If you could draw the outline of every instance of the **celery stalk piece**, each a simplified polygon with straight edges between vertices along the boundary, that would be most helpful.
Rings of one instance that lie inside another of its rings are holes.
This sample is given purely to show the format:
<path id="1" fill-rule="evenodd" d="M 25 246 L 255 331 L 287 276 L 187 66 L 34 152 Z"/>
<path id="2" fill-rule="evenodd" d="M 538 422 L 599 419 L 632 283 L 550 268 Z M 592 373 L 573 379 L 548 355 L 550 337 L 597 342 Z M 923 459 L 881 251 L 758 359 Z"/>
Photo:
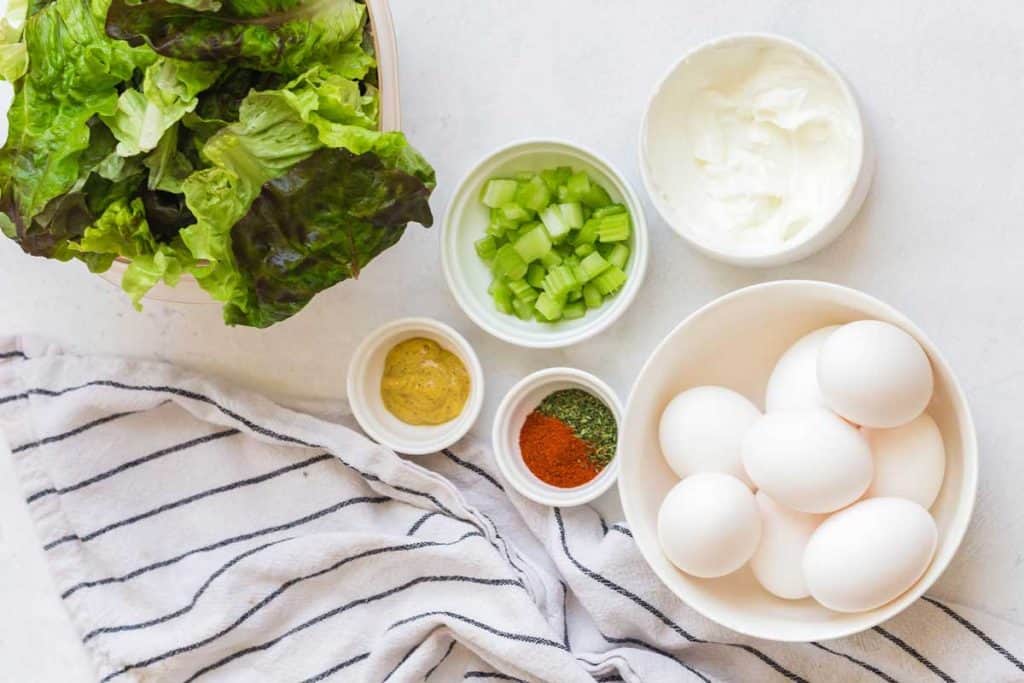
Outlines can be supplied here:
<path id="1" fill-rule="evenodd" d="M 569 292 L 566 299 L 568 303 L 572 303 L 577 302 L 582 300 L 582 287 L 577 287 Z"/>
<path id="2" fill-rule="evenodd" d="M 507 284 L 512 293 L 515 298 L 524 300 L 530 302 L 535 301 L 538 295 L 537 291 L 523 279 L 509 281 Z"/>
<path id="3" fill-rule="evenodd" d="M 512 304 L 515 315 L 520 319 L 525 321 L 533 319 L 534 306 L 532 301 L 527 301 L 517 298 L 512 301 Z"/>
<path id="4" fill-rule="evenodd" d="M 611 265 L 608 261 L 597 252 L 594 252 L 584 258 L 580 264 L 580 268 L 586 277 L 581 282 L 588 282 L 592 280 L 608 269 Z"/>
<path id="5" fill-rule="evenodd" d="M 506 244 L 498 249 L 493 260 L 492 269 L 495 276 L 511 279 L 520 279 L 524 277 L 528 267 L 526 263 L 512 245 Z"/>
<path id="6" fill-rule="evenodd" d="M 521 236 L 514 242 L 513 247 L 520 256 L 526 263 L 530 263 L 540 258 L 552 249 L 552 243 L 544 226 L 540 225 L 533 228 Z"/>
<path id="7" fill-rule="evenodd" d="M 580 284 L 585 283 L 591 279 L 587 275 L 586 271 L 583 270 L 579 263 L 566 264 L 570 269 L 576 282 Z"/>
<path id="8" fill-rule="evenodd" d="M 575 254 L 580 257 L 585 257 L 594 252 L 595 248 L 593 244 L 587 243 L 582 243 L 577 246 L 574 251 Z"/>
<path id="9" fill-rule="evenodd" d="M 558 176 L 557 169 L 546 169 L 541 171 L 539 175 L 551 193 L 557 193 L 558 188 L 561 183 Z"/>
<path id="10" fill-rule="evenodd" d="M 583 219 L 582 206 L 578 202 L 562 203 L 559 206 L 564 222 L 568 225 L 570 229 L 580 229 L 584 223 Z"/>
<path id="11" fill-rule="evenodd" d="M 505 230 L 514 229 L 520 224 L 516 221 L 508 218 L 502 209 L 490 209 L 490 223 L 499 227 Z"/>
<path id="12" fill-rule="evenodd" d="M 484 186 L 481 196 L 481 200 L 484 205 L 490 208 L 498 208 L 507 203 L 514 201 L 517 191 L 518 185 L 516 181 L 511 179 L 497 178 L 488 181 Z"/>
<path id="13" fill-rule="evenodd" d="M 583 287 L 582 293 L 586 307 L 592 309 L 600 307 L 603 303 L 603 296 L 594 284 L 588 284 Z"/>
<path id="14" fill-rule="evenodd" d="M 561 203 L 570 202 L 573 198 L 570 193 L 568 189 L 567 185 L 563 184 L 558 187 L 556 195 L 557 201 Z"/>
<path id="15" fill-rule="evenodd" d="M 591 190 L 591 182 L 586 173 L 580 171 L 572 175 L 566 182 L 566 186 L 568 201 L 581 201 Z"/>
<path id="16" fill-rule="evenodd" d="M 541 211 L 551 202 L 551 194 L 544 182 L 539 176 L 534 176 L 527 182 L 519 183 L 515 198 L 516 203 L 533 211 Z"/>
<path id="17" fill-rule="evenodd" d="M 586 221 L 574 238 L 574 244 L 578 246 L 582 244 L 593 244 L 597 239 L 599 230 L 601 226 L 601 218 L 592 218 Z"/>
<path id="18" fill-rule="evenodd" d="M 566 320 L 578 319 L 584 317 L 586 313 L 586 305 L 581 301 L 567 303 L 562 310 L 562 318 Z"/>
<path id="19" fill-rule="evenodd" d="M 606 296 L 618 290 L 626 281 L 627 277 L 624 271 L 615 266 L 610 266 L 592 281 L 593 284 L 601 294 Z"/>
<path id="20" fill-rule="evenodd" d="M 475 242 L 475 247 L 477 255 L 482 259 L 486 261 L 492 260 L 497 250 L 497 242 L 493 236 L 488 235 L 480 239 Z"/>
<path id="21" fill-rule="evenodd" d="M 623 243 L 619 242 L 620 243 L 615 243 L 607 257 L 607 261 L 620 269 L 624 269 L 630 254 L 630 248 Z"/>
<path id="22" fill-rule="evenodd" d="M 568 292 L 579 284 L 574 277 L 570 268 L 565 265 L 560 265 L 550 270 L 544 280 L 543 287 L 544 291 L 553 297 L 559 298 L 565 296 Z"/>
<path id="23" fill-rule="evenodd" d="M 562 263 L 562 256 L 556 251 L 553 248 L 552 250 L 540 258 L 540 262 L 547 268 L 551 268 Z"/>
<path id="24" fill-rule="evenodd" d="M 630 218 L 628 213 L 622 213 L 601 217 L 600 220 L 600 226 L 598 229 L 598 240 L 605 243 L 610 242 L 619 242 L 627 240 L 630 235 Z"/>
<path id="25" fill-rule="evenodd" d="M 552 241 L 558 242 L 570 233 L 570 228 L 563 218 L 562 214 L 557 205 L 551 205 L 544 209 L 540 213 L 540 218 L 547 229 Z"/>
<path id="26" fill-rule="evenodd" d="M 496 278 L 492 283 L 489 290 L 495 303 L 496 308 L 503 313 L 510 314 L 514 313 L 513 304 L 513 296 L 511 291 L 507 285 L 501 280 Z"/>
<path id="27" fill-rule="evenodd" d="M 593 183 L 588 191 L 580 198 L 583 203 L 593 209 L 598 209 L 612 203 L 611 198 L 606 190 L 597 183 Z"/>
<path id="28" fill-rule="evenodd" d="M 564 303 L 562 299 L 551 296 L 548 292 L 542 292 L 538 298 L 534 305 L 536 310 L 540 313 L 544 320 L 551 322 L 555 321 L 561 318 Z"/>
<path id="29" fill-rule="evenodd" d="M 533 212 L 515 203 L 511 203 L 504 206 L 500 209 L 506 220 L 519 224 L 528 221 L 532 218 Z"/>
<path id="30" fill-rule="evenodd" d="M 528 271 L 525 280 L 530 286 L 536 289 L 541 289 L 543 286 L 543 280 L 547 273 L 547 271 L 545 267 L 539 263 L 534 263 L 529 265 Z"/>
<path id="31" fill-rule="evenodd" d="M 529 171 L 520 171 L 515 174 L 514 177 L 518 182 L 530 182 L 534 178 L 535 174 Z"/>
<path id="32" fill-rule="evenodd" d="M 628 212 L 625 206 L 621 204 L 610 204 L 610 205 L 595 209 L 592 214 L 595 217 L 601 218 L 606 216 L 624 213 L 628 213 Z"/>
<path id="33" fill-rule="evenodd" d="M 560 186 L 568 182 L 573 173 L 573 168 L 566 166 L 560 166 L 555 169 L 555 174 Z"/>

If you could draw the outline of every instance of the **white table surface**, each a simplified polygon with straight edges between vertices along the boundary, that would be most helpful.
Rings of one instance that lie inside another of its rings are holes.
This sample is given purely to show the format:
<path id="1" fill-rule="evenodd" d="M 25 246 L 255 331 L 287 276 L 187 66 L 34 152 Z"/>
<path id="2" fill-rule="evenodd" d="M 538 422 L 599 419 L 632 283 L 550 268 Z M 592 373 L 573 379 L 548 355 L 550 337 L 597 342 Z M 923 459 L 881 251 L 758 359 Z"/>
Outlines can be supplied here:
<path id="1" fill-rule="evenodd" d="M 860 97 L 878 152 L 876 182 L 858 219 L 836 244 L 800 264 L 767 271 L 740 270 L 699 257 L 671 232 L 646 200 L 653 254 L 646 284 L 633 308 L 613 328 L 587 343 L 562 351 L 528 351 L 497 341 L 474 327 L 451 299 L 439 271 L 438 231 L 411 227 L 401 243 L 372 264 L 360 279 L 324 293 L 297 317 L 266 331 L 223 327 L 218 307 L 148 304 L 137 314 L 120 291 L 77 266 L 31 258 L 0 238 L 0 333 L 33 333 L 49 337 L 76 351 L 161 359 L 226 376 L 254 389 L 279 396 L 343 397 L 346 363 L 359 340 L 374 327 L 400 315 L 428 315 L 452 323 L 476 346 L 487 373 L 487 403 L 475 431 L 484 436 L 500 395 L 520 376 L 546 366 L 567 364 L 598 372 L 625 396 L 646 355 L 675 324 L 696 307 L 739 286 L 780 278 L 820 278 L 864 289 L 896 306 L 921 325 L 945 353 L 965 385 L 977 422 L 983 459 L 975 519 L 960 553 L 934 592 L 1024 624 L 1024 515 L 1020 492 L 1024 469 L 1024 120 L 1021 114 L 1024 73 L 1024 5 L 1012 0 L 966 3 L 955 0 L 796 2 L 789 0 L 613 1 L 607 0 L 447 0 L 443 3 L 393 0 L 401 57 L 402 104 L 406 133 L 436 166 L 440 183 L 431 203 L 439 219 L 457 180 L 481 155 L 516 138 L 561 136 L 597 149 L 618 165 L 642 195 L 635 154 L 638 126 L 649 91 L 664 70 L 692 45 L 723 33 L 754 30 L 781 33 L 819 50 L 845 74 Z M 51 587 L 7 458 L 0 457 L 0 681 L 90 681 L 94 676 Z"/>

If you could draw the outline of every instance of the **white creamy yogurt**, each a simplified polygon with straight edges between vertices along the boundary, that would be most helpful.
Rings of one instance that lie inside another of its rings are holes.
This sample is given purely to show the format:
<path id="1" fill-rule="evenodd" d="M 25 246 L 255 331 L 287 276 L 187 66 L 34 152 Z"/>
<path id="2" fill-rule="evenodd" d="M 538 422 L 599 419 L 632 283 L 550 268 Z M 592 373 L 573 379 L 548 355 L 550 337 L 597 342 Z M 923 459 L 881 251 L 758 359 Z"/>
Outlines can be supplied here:
<path id="1" fill-rule="evenodd" d="M 807 240 L 824 227 L 844 205 L 858 174 L 861 158 L 861 127 L 855 104 L 836 76 L 794 46 L 778 40 L 752 38 L 713 44 L 692 54 L 665 80 L 649 111 L 645 144 L 652 186 L 660 204 L 699 241 L 718 251 L 744 255 L 772 254 Z"/>

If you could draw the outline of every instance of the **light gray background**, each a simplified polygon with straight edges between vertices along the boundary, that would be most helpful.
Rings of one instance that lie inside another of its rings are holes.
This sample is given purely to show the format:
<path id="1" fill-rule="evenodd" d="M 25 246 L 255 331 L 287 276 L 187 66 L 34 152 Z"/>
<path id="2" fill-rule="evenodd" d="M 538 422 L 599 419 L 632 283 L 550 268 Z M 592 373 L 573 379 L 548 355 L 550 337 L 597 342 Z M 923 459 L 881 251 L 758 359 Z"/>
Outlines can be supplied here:
<path id="1" fill-rule="evenodd" d="M 401 315 L 428 315 L 452 323 L 476 346 L 488 374 L 488 398 L 476 431 L 485 436 L 498 400 L 516 379 L 541 367 L 566 364 L 597 372 L 624 396 L 648 353 L 673 326 L 696 307 L 739 286 L 780 278 L 824 279 L 860 288 L 894 305 L 916 320 L 946 354 L 966 388 L 980 433 L 982 468 L 977 512 L 963 548 L 934 592 L 1019 623 L 1024 622 L 1024 523 L 1020 494 L 1024 479 L 1024 45 L 1024 5 L 1014 2 L 846 0 L 825 3 L 789 0 L 620 1 L 602 0 L 392 0 L 401 54 L 402 104 L 406 133 L 438 169 L 439 185 L 432 202 L 439 221 L 455 183 L 480 156 L 516 138 L 563 137 L 594 148 L 616 163 L 643 196 L 636 161 L 638 127 L 649 91 L 672 62 L 693 45 L 721 34 L 751 30 L 781 33 L 817 49 L 846 76 L 858 94 L 876 145 L 879 171 L 860 217 L 832 247 L 797 265 L 766 271 L 739 270 L 701 258 L 675 237 L 646 201 L 653 250 L 648 280 L 633 308 L 608 332 L 565 351 L 525 351 L 490 338 L 460 314 L 439 272 L 438 229 L 410 228 L 402 243 L 373 263 L 359 280 L 323 293 L 300 315 L 267 331 L 224 328 L 217 307 L 148 304 L 137 314 L 120 291 L 78 266 L 28 258 L 11 242 L 0 240 L 0 332 L 42 334 L 75 351 L 161 359 L 223 375 L 270 395 L 343 398 L 346 362 L 358 341 L 375 326 Z M 0 681 L 90 681 L 93 675 L 52 589 L 6 458 L 0 457 Z"/>

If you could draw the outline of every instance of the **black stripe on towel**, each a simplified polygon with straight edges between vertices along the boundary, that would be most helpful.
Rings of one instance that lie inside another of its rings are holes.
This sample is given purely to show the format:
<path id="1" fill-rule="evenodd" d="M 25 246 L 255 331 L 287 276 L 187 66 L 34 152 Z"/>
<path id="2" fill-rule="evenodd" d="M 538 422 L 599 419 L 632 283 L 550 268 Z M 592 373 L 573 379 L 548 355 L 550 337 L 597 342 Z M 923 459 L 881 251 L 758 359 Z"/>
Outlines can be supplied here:
<path id="1" fill-rule="evenodd" d="M 632 533 L 628 528 L 623 525 L 617 523 L 610 525 L 609 529 L 618 532 L 631 538 L 634 537 Z"/>
<path id="2" fill-rule="evenodd" d="M 456 643 L 455 640 L 452 640 L 449 645 L 446 651 L 434 666 L 424 674 L 424 681 L 426 681 L 440 666 L 447 658 L 451 653 Z"/>
<path id="3" fill-rule="evenodd" d="M 538 645 L 542 645 L 565 651 L 565 646 L 559 642 L 538 636 L 514 633 L 501 630 L 469 617 L 448 611 L 436 610 L 421 613 L 395 622 L 388 627 L 389 631 L 395 628 L 420 619 L 432 616 L 445 616 L 477 627 L 492 634 L 509 640 Z"/>
<path id="4" fill-rule="evenodd" d="M 384 683 L 391 678 L 422 644 L 422 641 L 413 647 L 404 655 L 390 672 L 382 679 L 382 683 Z"/>
<path id="5" fill-rule="evenodd" d="M 937 676 L 947 683 L 955 683 L 954 679 L 940 669 L 929 660 L 922 655 L 914 648 L 901 639 L 880 626 L 876 626 L 873 630 L 877 632 L 909 654 L 916 660 Z"/>
<path id="6" fill-rule="evenodd" d="M 360 504 L 379 504 L 391 502 L 392 498 L 385 496 L 371 497 L 362 496 L 342 501 L 305 516 L 286 523 L 264 528 L 256 531 L 232 537 L 182 553 L 173 557 L 145 566 L 119 576 L 82 582 L 65 590 L 60 596 L 65 599 L 81 589 L 114 583 L 122 583 L 154 570 L 172 565 L 193 555 L 212 551 L 217 549 L 279 531 L 287 530 L 316 520 L 350 506 Z"/>
<path id="7" fill-rule="evenodd" d="M 504 488 L 495 478 L 480 467 L 472 463 L 462 459 L 457 456 L 449 449 L 443 449 L 442 452 L 446 457 L 460 466 L 469 470 L 477 474 L 489 482 L 500 491 L 504 492 Z"/>
<path id="8" fill-rule="evenodd" d="M 29 357 L 23 352 L 18 350 L 9 351 L 0 353 L 0 359 L 18 358 L 22 359 L 26 359 Z"/>
<path id="9" fill-rule="evenodd" d="M 234 629 L 294 585 L 326 574 L 354 561 L 368 557 L 394 552 L 402 552 L 430 547 L 444 547 L 456 545 L 469 538 L 483 536 L 474 530 L 453 541 L 446 542 L 426 541 L 415 543 L 374 548 L 345 558 L 323 569 L 288 580 L 253 606 L 231 624 L 201 643 L 204 644 L 222 636 Z M 96 634 L 135 630 L 162 623 L 188 612 L 195 606 L 198 600 L 213 581 L 236 563 L 262 549 L 290 539 L 281 540 L 266 544 L 235 557 L 212 574 L 195 594 L 189 605 L 157 619 L 139 623 L 98 629 L 86 635 L 84 641 Z"/>
<path id="10" fill-rule="evenodd" d="M 1020 670 L 1024 672 L 1024 664 L 1020 660 L 1007 650 L 992 639 L 979 628 L 962 616 L 944 604 L 927 596 L 922 596 L 922 599 L 934 605 L 988 645 L 992 649 L 1004 657 Z"/>
<path id="11" fill-rule="evenodd" d="M 409 529 L 406 535 L 409 536 L 413 536 L 422 526 L 426 521 L 435 516 L 443 514 L 438 511 L 430 511 L 421 516 Z"/>
<path id="12" fill-rule="evenodd" d="M 319 683 L 332 675 L 350 666 L 366 659 L 370 656 L 369 652 L 353 657 L 322 672 L 312 677 L 303 680 L 302 683 Z"/>
<path id="13" fill-rule="evenodd" d="M 491 679 L 507 681 L 511 681 L 517 683 L 527 683 L 523 680 L 500 672 L 472 671 L 464 673 L 463 680 L 472 679 Z"/>
<path id="14" fill-rule="evenodd" d="M 77 540 L 85 543 L 109 532 L 135 523 L 214 495 L 264 482 L 294 471 L 301 469 L 329 460 L 334 460 L 334 456 L 325 453 L 300 462 L 289 465 L 255 477 L 248 478 L 206 490 L 160 506 L 147 511 L 105 526 L 86 534 L 78 536 Z M 44 548 L 48 550 L 64 542 L 76 539 L 64 538 L 49 544 Z"/>
<path id="15" fill-rule="evenodd" d="M 84 424 L 66 432 L 47 437 L 12 448 L 11 453 L 16 454 L 41 446 L 62 441 L 85 432 L 91 429 L 125 417 L 139 413 L 141 411 L 128 411 L 108 415 Z"/>
<path id="16" fill-rule="evenodd" d="M 881 678 L 889 683 L 899 683 L 888 675 L 874 666 L 852 656 L 829 648 L 817 642 L 810 642 L 811 645 L 824 651 L 843 658 L 859 666 Z"/>
<path id="17" fill-rule="evenodd" d="M 562 548 L 566 556 L 575 567 L 584 574 L 600 584 L 630 600 L 657 618 L 664 624 L 688 641 L 702 644 L 706 643 L 732 647 L 744 650 L 760 659 L 778 673 L 798 683 L 808 683 L 805 679 L 790 671 L 774 660 L 755 648 L 746 644 L 710 641 L 693 636 L 653 605 L 634 593 L 581 564 L 570 552 L 567 543 L 565 527 L 560 508 L 555 507 L 554 512 L 559 531 Z"/>
<path id="18" fill-rule="evenodd" d="M 239 434 L 237 429 L 229 429 L 198 437 L 185 442 L 164 448 L 122 464 L 116 467 L 66 487 L 50 488 L 31 494 L 25 501 L 29 503 L 50 494 L 63 494 L 76 491 L 116 475 L 122 472 L 167 455 L 217 440 L 222 438 Z"/>
<path id="19" fill-rule="evenodd" d="M 429 583 L 458 582 L 494 586 L 508 586 L 521 587 L 517 582 L 507 579 L 491 579 L 476 577 L 455 575 L 451 576 L 425 576 L 416 578 L 401 585 L 380 593 L 356 600 L 323 613 L 290 629 L 279 636 L 259 644 L 239 650 L 197 671 L 183 682 L 190 683 L 201 676 L 244 656 L 256 652 L 266 650 L 288 637 L 353 608 L 392 596 L 421 584 Z M 102 683 L 125 671 L 147 665 L 171 655 L 167 654 L 136 665 L 131 665 L 103 679 Z"/>
<path id="20" fill-rule="evenodd" d="M 709 679 L 699 671 L 689 665 L 685 662 L 668 652 L 662 649 L 648 643 L 635 638 L 627 637 L 614 637 L 601 633 L 602 637 L 611 644 L 626 645 L 632 645 L 670 659 L 706 683 L 712 683 Z"/>

